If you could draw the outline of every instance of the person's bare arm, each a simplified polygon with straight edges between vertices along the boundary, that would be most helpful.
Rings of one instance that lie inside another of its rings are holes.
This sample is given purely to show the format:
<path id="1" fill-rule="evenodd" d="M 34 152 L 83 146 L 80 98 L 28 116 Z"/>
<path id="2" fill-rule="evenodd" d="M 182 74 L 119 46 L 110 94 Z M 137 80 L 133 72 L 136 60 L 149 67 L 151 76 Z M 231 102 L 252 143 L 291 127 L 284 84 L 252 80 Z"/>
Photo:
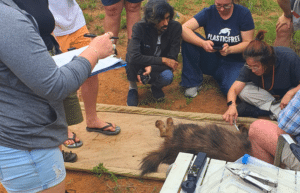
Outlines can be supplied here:
<path id="1" fill-rule="evenodd" d="M 283 10 L 284 14 L 285 17 L 290 18 L 292 17 L 291 8 L 290 0 L 277 0 L 277 2 L 281 9 Z"/>
<path id="2" fill-rule="evenodd" d="M 229 90 L 227 96 L 227 102 L 233 101 L 232 102 L 232 103 L 228 108 L 228 109 L 223 115 L 223 120 L 227 121 L 225 122 L 230 122 L 230 123 L 232 126 L 233 120 L 236 120 L 238 116 L 238 114 L 236 106 L 236 101 L 238 94 L 242 91 L 246 84 L 246 83 L 239 81 L 235 81 Z"/>
<path id="3" fill-rule="evenodd" d="M 300 89 L 300 83 L 298 86 L 288 91 L 283 97 L 280 103 L 280 107 L 281 109 L 285 108 L 288 104 L 289 102 Z"/>
<path id="4" fill-rule="evenodd" d="M 223 49 L 219 51 L 222 56 L 227 56 L 228 54 L 241 53 L 243 52 L 246 47 L 253 39 L 254 33 L 254 28 L 253 30 L 245 31 L 241 31 L 241 34 L 242 42 L 236 45 L 232 46 L 229 46 L 226 42 L 224 45 Z"/>
<path id="5" fill-rule="evenodd" d="M 204 49 L 208 52 L 215 52 L 215 50 L 211 47 L 213 46 L 213 42 L 209 40 L 204 40 L 197 36 L 194 32 L 194 30 L 198 29 L 200 27 L 196 19 L 194 18 L 192 18 L 182 25 L 182 36 L 183 40 L 187 42 L 203 48 Z"/>

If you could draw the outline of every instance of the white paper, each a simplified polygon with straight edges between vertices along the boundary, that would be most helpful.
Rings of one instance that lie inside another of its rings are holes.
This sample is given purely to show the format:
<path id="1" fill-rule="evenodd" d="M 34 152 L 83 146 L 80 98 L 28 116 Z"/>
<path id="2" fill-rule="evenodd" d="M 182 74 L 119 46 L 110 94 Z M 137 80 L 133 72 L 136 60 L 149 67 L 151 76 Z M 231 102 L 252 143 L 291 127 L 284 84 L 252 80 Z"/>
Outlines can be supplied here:
<path id="1" fill-rule="evenodd" d="M 126 65 L 124 61 L 122 59 L 110 56 L 103 59 L 100 59 L 96 65 L 91 73 L 91 75 L 93 75 L 115 68 L 121 67 Z M 70 62 L 74 56 L 77 56 L 81 54 L 88 46 L 86 46 L 79 49 L 74 50 L 70 51 L 57 55 L 53 56 L 53 58 L 58 67 L 60 67 Z M 115 67 L 113 66 L 116 65 Z M 113 68 L 108 68 L 111 67 Z"/>

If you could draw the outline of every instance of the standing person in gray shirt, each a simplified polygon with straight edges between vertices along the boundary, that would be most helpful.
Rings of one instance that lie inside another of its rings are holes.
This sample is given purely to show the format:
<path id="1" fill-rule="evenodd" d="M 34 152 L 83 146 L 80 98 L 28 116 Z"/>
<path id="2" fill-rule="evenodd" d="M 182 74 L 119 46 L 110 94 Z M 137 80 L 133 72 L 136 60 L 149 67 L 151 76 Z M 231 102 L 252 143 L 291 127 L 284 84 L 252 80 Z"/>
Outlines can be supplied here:
<path id="1" fill-rule="evenodd" d="M 78 57 L 74 57 L 71 62 L 60 68 L 58 68 L 49 53 L 40 35 L 36 21 L 33 16 L 21 9 L 12 0 L 0 0 L 0 29 L 0 107 L 0 181 L 8 192 L 42 192 L 46 191 L 64 193 L 65 189 L 64 179 L 66 174 L 62 155 L 58 147 L 67 139 L 67 125 L 63 105 L 63 101 L 70 93 L 75 92 L 88 77 L 98 60 L 113 54 L 113 46 L 110 40 L 111 32 L 93 39 L 88 48 Z"/>

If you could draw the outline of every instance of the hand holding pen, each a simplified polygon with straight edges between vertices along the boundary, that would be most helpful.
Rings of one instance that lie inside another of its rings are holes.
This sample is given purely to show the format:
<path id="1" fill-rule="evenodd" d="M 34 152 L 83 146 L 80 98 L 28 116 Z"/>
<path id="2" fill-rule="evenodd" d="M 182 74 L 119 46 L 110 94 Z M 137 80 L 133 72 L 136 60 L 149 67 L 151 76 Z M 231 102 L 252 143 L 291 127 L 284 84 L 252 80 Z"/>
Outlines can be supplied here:
<path id="1" fill-rule="evenodd" d="M 87 33 L 83 35 L 85 36 L 84 37 L 94 38 L 98 36 L 96 35 L 91 33 Z M 114 43 L 115 38 L 116 39 L 119 39 L 119 37 L 111 36 L 110 38 L 112 42 L 113 43 Z M 114 54 L 117 55 L 116 45 L 114 44 L 113 44 L 113 48 L 115 52 Z"/>

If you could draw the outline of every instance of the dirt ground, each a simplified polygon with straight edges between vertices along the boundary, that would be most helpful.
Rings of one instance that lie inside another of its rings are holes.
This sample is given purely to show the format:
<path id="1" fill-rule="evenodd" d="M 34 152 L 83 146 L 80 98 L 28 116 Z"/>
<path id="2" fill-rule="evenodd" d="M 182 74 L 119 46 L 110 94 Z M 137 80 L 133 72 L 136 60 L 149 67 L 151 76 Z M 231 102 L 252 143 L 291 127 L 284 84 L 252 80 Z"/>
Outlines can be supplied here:
<path id="1" fill-rule="evenodd" d="M 142 85 L 139 85 L 139 105 L 140 107 L 164 109 L 177 111 L 222 114 L 227 110 L 226 98 L 220 91 L 214 80 L 208 76 L 204 79 L 203 89 L 195 99 L 186 99 L 183 95 L 183 90 L 179 85 L 182 62 L 180 62 L 179 68 L 173 73 L 175 74 L 173 83 L 163 89 L 166 98 L 165 102 L 157 103 L 151 97 L 150 87 Z M 118 179 L 117 183 L 109 179 L 109 175 L 103 175 L 100 178 L 90 173 L 75 171 L 67 171 L 66 184 L 66 189 L 71 193 L 114 192 L 131 192 L 144 193 L 159 192 L 163 184 L 163 181 L 149 180 L 121 177 Z M 121 69 L 112 70 L 98 75 L 99 79 L 98 103 L 118 105 L 125 106 L 127 97 L 128 87 L 128 83 L 126 77 L 125 68 L 119 68 Z M 104 13 L 101 3 L 98 3 L 96 9 L 92 10 L 84 10 L 85 13 L 92 15 L 95 19 L 88 24 L 91 33 L 99 34 L 99 29 L 97 32 L 96 26 L 103 26 L 103 20 L 95 17 L 101 13 L 104 14 Z M 122 29 L 119 35 L 120 39 L 117 45 L 118 56 L 124 60 L 125 60 L 127 41 L 126 29 Z M 6 192 L 0 183 L 0 193 L 4 193 Z M 179 62 L 181 60 L 179 56 Z"/>

